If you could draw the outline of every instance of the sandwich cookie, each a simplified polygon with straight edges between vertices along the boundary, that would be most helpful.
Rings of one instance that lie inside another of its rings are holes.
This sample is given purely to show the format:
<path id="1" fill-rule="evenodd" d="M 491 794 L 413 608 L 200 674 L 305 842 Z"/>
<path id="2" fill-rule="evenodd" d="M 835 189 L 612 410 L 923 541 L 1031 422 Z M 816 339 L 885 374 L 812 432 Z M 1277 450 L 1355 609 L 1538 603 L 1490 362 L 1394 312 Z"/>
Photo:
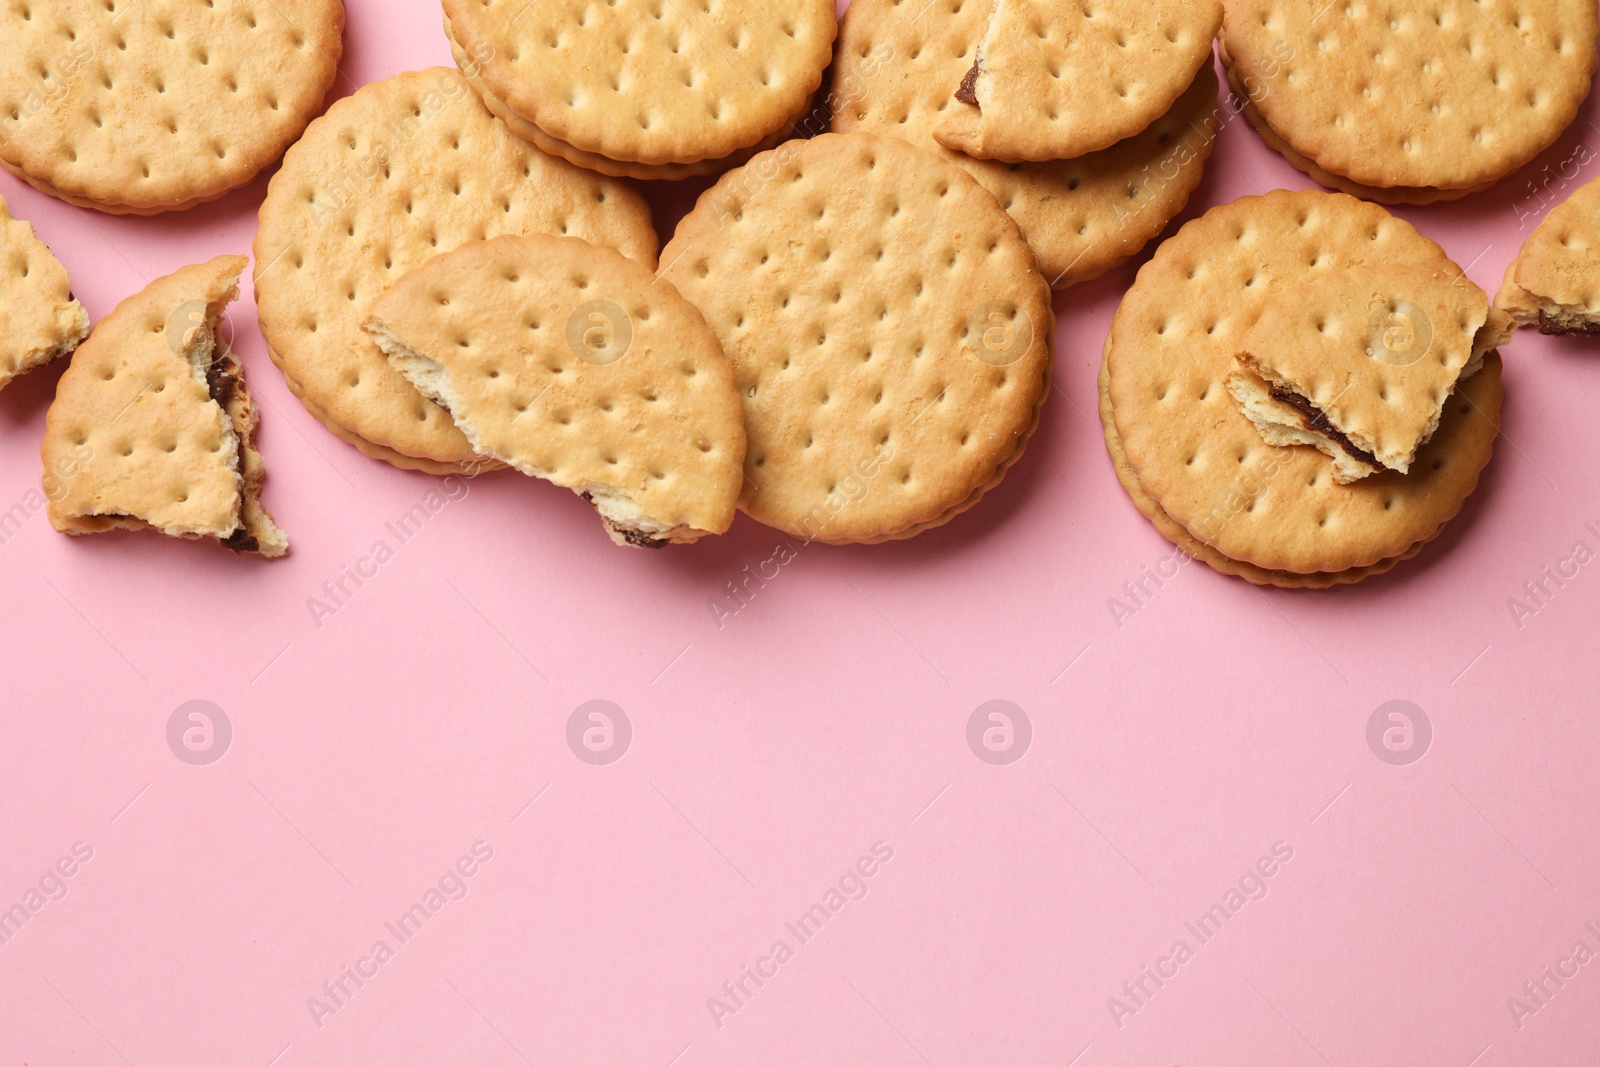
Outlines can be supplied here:
<path id="1" fill-rule="evenodd" d="M 1461 383 L 1445 405 L 1437 429 L 1412 460 L 1408 474 L 1388 470 L 1346 485 L 1334 478 L 1334 462 L 1316 448 L 1269 445 L 1226 388 L 1247 334 L 1266 311 L 1340 271 L 1353 276 L 1396 262 L 1449 276 L 1457 270 L 1437 245 L 1375 205 L 1334 193 L 1279 191 L 1214 208 L 1166 242 L 1142 269 L 1113 319 L 1102 368 L 1102 414 L 1108 450 L 1123 482 L 1146 515 L 1159 511 L 1158 529 L 1181 546 L 1203 545 L 1196 558 L 1260 584 L 1318 588 L 1362 579 L 1414 554 L 1457 514 L 1492 455 L 1502 397 L 1500 360 L 1493 351 L 1482 356 L 1482 369 Z"/>
<path id="2" fill-rule="evenodd" d="M 1012 164 L 974 158 L 945 148 L 934 138 L 935 126 L 956 103 L 951 86 L 959 86 L 988 25 L 989 7 L 979 0 L 937 0 L 932 4 L 894 0 L 853 0 L 842 22 L 833 86 L 833 128 L 840 132 L 865 131 L 897 136 L 959 165 L 995 196 L 1019 226 L 1038 259 L 1040 270 L 1056 290 L 1093 279 L 1133 257 L 1183 210 L 1201 178 L 1214 145 L 1218 119 L 1218 81 L 1212 63 L 1202 63 L 1192 83 L 1171 108 L 1141 132 L 1106 149 L 1070 160 Z"/>
<path id="3" fill-rule="evenodd" d="M 86 311 L 72 295 L 66 271 L 26 221 L 12 218 L 4 199 L 0 197 L 0 389 L 18 375 L 73 352 L 89 333 L 90 325 Z"/>
<path id="4" fill-rule="evenodd" d="M 572 238 L 525 236 L 468 243 L 411 271 L 374 304 L 364 326 L 405 379 L 451 414 L 476 450 L 524 473 L 573 490 L 592 502 L 616 543 L 657 548 L 724 532 L 732 522 L 741 484 L 745 447 L 743 410 L 729 362 L 700 312 L 650 269 L 611 250 Z"/>
<path id="5" fill-rule="evenodd" d="M 102 321 L 74 355 L 48 412 L 42 451 L 49 519 L 57 531 L 89 535 L 116 529 L 155 529 L 175 538 L 213 538 L 234 551 L 278 558 L 287 552 L 288 540 L 259 501 L 265 465 L 253 442 L 259 414 L 245 386 L 241 365 L 217 330 L 226 305 L 238 296 L 238 277 L 249 262 L 244 256 L 224 256 L 161 278 L 121 304 Z"/>
<path id="6" fill-rule="evenodd" d="M 1583 185 L 1566 201 L 1551 210 L 1525 242 L 1519 254 L 1510 265 L 1495 305 L 1510 315 L 1519 327 L 1535 327 L 1542 333 L 1555 335 L 1574 334 L 1600 336 L 1600 179 Z"/>
<path id="7" fill-rule="evenodd" d="M 808 107 L 831 57 L 837 22 L 833 0 L 798 0 L 776 5 L 760 0 L 722 0 L 718 3 L 687 4 L 663 0 L 624 0 L 602 5 L 572 0 L 532 4 L 522 0 L 443 0 L 447 31 L 485 92 L 502 109 L 577 152 L 631 166 L 689 165 L 718 160 L 782 133 Z"/>
<path id="8" fill-rule="evenodd" d="M 344 12 L 342 0 L 227 0 L 204 3 L 162 0 L 7 0 L 6 34 L 0 40 L 0 163 L 43 191 L 79 206 L 119 214 L 150 215 L 214 200 L 243 185 L 280 157 L 321 109 L 341 56 Z"/>
<path id="9" fill-rule="evenodd" d="M 1383 204 L 1422 204 L 1458 198 L 1493 185 L 1556 141 L 1590 91 L 1600 33 L 1596 5 L 1586 0 L 1441 0 L 1422 6 L 1387 7 L 1364 0 L 1295 4 L 1272 0 L 1226 0 L 1221 52 L 1234 93 L 1244 102 L 1244 113 L 1270 145 L 1320 183 Z"/>
<path id="10" fill-rule="evenodd" d="M 663 252 L 662 276 L 700 308 L 734 366 L 749 438 L 741 508 L 762 523 L 804 539 L 832 543 L 875 542 L 908 537 L 944 523 L 976 504 L 1022 454 L 1047 391 L 1053 350 L 1050 293 L 1019 230 L 991 195 L 957 166 L 895 138 L 855 132 L 789 142 L 726 175 L 700 198 Z"/>
<path id="11" fill-rule="evenodd" d="M 362 451 L 406 467 L 439 472 L 481 468 L 482 462 L 445 412 L 411 387 L 360 327 L 375 300 L 405 273 L 462 243 L 507 234 L 544 233 L 575 236 L 610 246 L 653 269 L 658 244 L 648 207 L 634 187 L 545 155 L 496 120 L 453 68 L 434 68 L 375 82 L 333 105 L 289 152 L 262 205 L 257 236 L 255 286 L 261 325 L 274 359 L 314 416 L 371 445 Z"/>
<path id="12" fill-rule="evenodd" d="M 946 147 L 979 158 L 1011 162 L 1071 159 L 1107 148 L 1140 132 L 1170 110 L 1212 58 L 1212 45 L 1223 16 L 1220 0 L 1096 0 L 1092 3 L 1063 3 L 1058 0 L 987 0 L 987 19 L 963 79 L 951 89 L 953 100 L 933 124 L 933 136 Z M 945 0 L 930 0 L 930 6 L 944 7 Z"/>

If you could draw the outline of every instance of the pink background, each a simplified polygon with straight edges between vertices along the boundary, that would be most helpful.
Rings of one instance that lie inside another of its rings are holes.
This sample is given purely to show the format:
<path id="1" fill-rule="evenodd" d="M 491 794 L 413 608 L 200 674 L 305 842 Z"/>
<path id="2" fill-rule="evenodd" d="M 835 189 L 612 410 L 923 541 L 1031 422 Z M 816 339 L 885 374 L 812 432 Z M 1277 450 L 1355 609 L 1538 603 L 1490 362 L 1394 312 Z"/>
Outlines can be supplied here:
<path id="1" fill-rule="evenodd" d="M 0 951 L 0 1063 L 9 1065 L 760 1064 L 1541 1065 L 1598 1061 L 1600 962 L 1590 962 L 1517 1027 L 1506 1002 L 1583 942 L 1600 952 L 1600 862 L 1595 833 L 1600 564 L 1585 566 L 1519 627 L 1508 603 L 1582 541 L 1600 550 L 1596 342 L 1519 336 L 1506 354 L 1505 436 L 1478 492 L 1437 543 L 1389 577 L 1326 594 L 1262 591 L 1190 564 L 1132 615 L 1116 619 L 1107 603 L 1171 552 L 1113 479 L 1095 414 L 1097 356 L 1132 267 L 1058 297 L 1058 385 L 1026 459 L 977 511 L 913 542 L 872 548 L 805 547 L 721 626 L 709 606 L 786 541 L 743 518 L 728 536 L 660 554 L 613 548 L 581 499 L 509 473 L 477 478 L 319 629 L 307 604 L 439 482 L 362 458 L 303 411 L 267 358 L 248 294 L 230 315 L 263 420 L 269 504 L 295 545 L 278 565 L 150 535 L 66 539 L 38 513 L 0 545 L 6 619 L 0 822 L 0 909 L 21 901 L 78 841 L 93 855 Z M 159 275 L 214 255 L 248 250 L 266 180 L 189 214 L 140 221 L 81 212 L 0 175 L 0 190 L 56 250 L 94 317 Z M 1565 197 L 1559 168 L 1600 135 L 1593 104 L 1560 142 L 1527 171 L 1462 204 L 1404 212 L 1492 292 L 1548 197 Z M 341 94 L 397 71 L 450 60 L 435 0 L 351 0 Z M 49 369 L 0 393 L 0 511 L 24 500 L 39 478 L 38 441 L 59 370 Z M 1233 120 L 1189 214 L 1251 192 L 1308 182 Z M 965 740 L 973 709 L 996 698 L 1017 703 L 1032 722 L 1032 748 L 1008 767 L 980 762 Z M 182 763 L 166 744 L 168 717 L 190 700 L 214 701 L 233 724 L 231 748 L 209 767 Z M 597 697 L 625 708 L 634 733 L 624 759 L 594 767 L 568 749 L 568 716 Z M 1424 708 L 1434 731 L 1425 759 L 1392 767 L 1367 746 L 1368 716 L 1401 698 Z M 1204 946 L 1186 929 L 1278 843 L 1293 856 Z M 787 928 L 879 842 L 893 857 L 804 945 Z M 386 929 L 478 843 L 493 857 L 404 945 Z M 794 954 L 718 1022 L 706 1003 L 782 939 Z M 382 939 L 395 952 L 331 1014 L 307 1006 Z M 1121 989 L 1183 939 L 1194 956 L 1135 1003 Z M 656 197 L 664 226 L 683 208 L 671 194 Z M 1139 1010 L 1114 1019 L 1111 996 Z"/>

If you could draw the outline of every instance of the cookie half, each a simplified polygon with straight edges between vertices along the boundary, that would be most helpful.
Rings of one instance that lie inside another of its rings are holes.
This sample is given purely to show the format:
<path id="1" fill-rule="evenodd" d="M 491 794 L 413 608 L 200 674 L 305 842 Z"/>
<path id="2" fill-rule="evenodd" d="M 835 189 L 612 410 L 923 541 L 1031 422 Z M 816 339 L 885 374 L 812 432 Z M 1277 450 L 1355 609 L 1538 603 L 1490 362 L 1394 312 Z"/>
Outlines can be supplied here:
<path id="1" fill-rule="evenodd" d="M 528 236 L 469 243 L 410 272 L 374 304 L 365 326 L 395 367 L 427 397 L 446 408 L 478 452 L 578 493 L 593 503 L 616 543 L 647 547 L 690 542 L 730 527 L 740 489 L 745 447 L 742 406 L 720 344 L 699 311 L 652 271 L 614 251 L 571 238 Z"/>
<path id="2" fill-rule="evenodd" d="M 1238 370 L 1227 378 L 1228 389 L 1269 445 L 1312 445 L 1334 460 L 1334 479 L 1347 484 L 1387 469 L 1407 473 L 1419 447 L 1431 437 L 1458 383 L 1481 369 L 1483 356 L 1510 338 L 1505 316 L 1491 312 L 1486 294 L 1457 269 L 1443 272 L 1401 264 L 1380 264 L 1372 267 L 1337 269 L 1296 288 L 1268 306 L 1242 339 Z"/>
<path id="3" fill-rule="evenodd" d="M 1550 211 L 1535 229 L 1509 267 L 1495 305 L 1512 316 L 1518 326 L 1535 327 L 1542 333 L 1555 335 L 1574 334 L 1600 336 L 1600 179 L 1581 186 L 1570 198 Z"/>
<path id="4" fill-rule="evenodd" d="M 1218 118 L 1218 82 L 1213 65 L 1207 62 L 1171 109 L 1140 133 L 1105 150 L 1071 160 L 1013 164 L 977 159 L 942 147 L 934 137 L 934 126 L 955 102 L 948 86 L 959 83 L 986 28 L 988 9 L 980 0 L 938 0 L 930 5 L 882 0 L 854 0 L 842 21 L 832 92 L 835 131 L 865 131 L 897 136 L 961 166 L 998 199 L 1023 232 L 1053 288 L 1060 289 L 1097 278 L 1135 255 L 1183 210 L 1200 181 L 1214 145 Z"/>
<path id="5" fill-rule="evenodd" d="M 796 0 L 778 5 L 764 0 L 722 0 L 715 4 L 688 4 L 666 0 L 622 0 L 604 5 L 575 0 L 533 3 L 522 0 L 443 0 L 452 38 L 473 58 L 487 90 L 511 112 L 573 149 L 621 162 L 651 165 L 699 163 L 754 146 L 781 131 L 808 106 L 830 60 L 838 23 L 833 0 Z"/>
<path id="6" fill-rule="evenodd" d="M 1047 390 L 1053 350 L 1050 293 L 1019 230 L 991 195 L 958 167 L 895 138 L 854 132 L 789 142 L 728 174 L 702 196 L 663 251 L 663 276 L 702 310 L 733 365 L 744 404 L 749 442 L 741 507 L 755 519 L 797 537 L 830 543 L 873 542 L 912 536 L 968 509 L 1003 477 L 1025 448 Z"/>
<path id="7" fill-rule="evenodd" d="M 543 233 L 575 236 L 611 246 L 653 268 L 658 244 L 648 207 L 635 187 L 552 158 L 516 136 L 489 113 L 458 72 L 448 67 L 405 73 L 364 87 L 311 124 L 270 184 L 255 242 L 255 289 L 262 328 L 275 360 L 323 419 L 374 445 L 376 454 L 396 453 L 432 467 L 451 469 L 478 461 L 470 445 L 446 414 L 410 386 L 360 327 L 372 305 L 397 279 L 434 256 L 469 241 L 510 234 Z"/>
<path id="8" fill-rule="evenodd" d="M 225 308 L 238 294 L 238 277 L 249 262 L 243 256 L 225 256 L 169 274 L 118 305 L 74 355 L 48 412 L 42 453 L 49 520 L 58 531 L 87 535 L 115 529 L 152 529 L 181 538 L 214 538 L 236 552 L 283 556 L 289 543 L 260 502 L 265 465 L 253 442 L 259 415 L 243 380 L 241 365 L 217 330 Z"/>
<path id="9" fill-rule="evenodd" d="M 0 389 L 18 375 L 73 352 L 90 331 L 89 316 L 71 292 L 67 271 L 38 237 L 29 223 L 12 217 L 4 200 L 0 197 Z"/>
<path id="10" fill-rule="evenodd" d="M 1014 162 L 1071 159 L 1107 148 L 1137 134 L 1171 110 L 1203 66 L 1211 62 L 1213 41 L 1223 18 L 1220 0 L 1097 0 L 1092 5 L 1051 0 L 987 0 L 987 21 L 962 81 L 949 87 L 954 99 L 934 124 L 933 136 L 946 147 L 978 158 Z M 929 8 L 943 8 L 946 0 L 929 0 Z"/>
<path id="11" fill-rule="evenodd" d="M 1590 91 L 1600 30 L 1595 5 L 1587 0 L 1520 0 L 1487 4 L 1476 0 L 1438 0 L 1427 5 L 1383 6 L 1363 0 L 1288 5 L 1274 0 L 1226 0 L 1222 55 L 1235 93 L 1246 102 L 1245 113 L 1269 143 L 1318 182 L 1385 203 L 1424 204 L 1484 189 L 1528 162 L 1557 139 Z"/>
<path id="12" fill-rule="evenodd" d="M 1379 566 L 1432 539 L 1459 510 L 1490 458 L 1498 431 L 1501 388 L 1498 355 L 1485 355 L 1482 370 L 1463 383 L 1443 412 L 1438 428 L 1403 476 L 1391 470 L 1346 486 L 1335 480 L 1332 461 L 1313 447 L 1277 447 L 1266 443 L 1225 387 L 1245 335 L 1266 309 L 1337 270 L 1356 272 L 1396 261 L 1446 273 L 1453 267 L 1439 246 L 1381 208 L 1346 195 L 1309 191 L 1279 191 L 1217 207 L 1185 226 L 1145 265 L 1115 315 L 1103 358 L 1108 431 L 1144 492 L 1171 520 L 1224 557 L 1263 571 L 1309 576 L 1309 584 L 1327 583 L 1330 575 Z"/>
<path id="13" fill-rule="evenodd" d="M 41 190 L 78 205 L 115 213 L 144 215 L 186 208 L 218 198 L 247 183 L 280 156 L 321 109 L 341 56 L 344 12 L 342 0 L 274 0 L 270 3 L 197 3 L 175 0 L 6 0 L 6 32 L 0 39 L 0 163 Z"/>

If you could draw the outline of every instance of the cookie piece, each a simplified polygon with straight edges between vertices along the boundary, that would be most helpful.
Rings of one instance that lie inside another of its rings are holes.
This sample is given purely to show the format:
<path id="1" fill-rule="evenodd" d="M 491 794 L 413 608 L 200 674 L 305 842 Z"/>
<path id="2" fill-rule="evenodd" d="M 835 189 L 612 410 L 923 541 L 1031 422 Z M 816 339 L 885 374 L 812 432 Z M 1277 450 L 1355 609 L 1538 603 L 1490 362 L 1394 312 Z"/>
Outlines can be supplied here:
<path id="1" fill-rule="evenodd" d="M 647 204 L 635 188 L 548 156 L 514 135 L 488 112 L 457 70 L 433 67 L 365 86 L 312 123 L 271 181 L 255 243 L 255 286 L 261 325 L 275 360 L 323 417 L 378 448 L 450 469 L 476 461 L 469 443 L 442 410 L 424 399 L 388 362 L 359 326 L 375 301 L 395 281 L 433 256 L 469 241 L 505 234 L 548 233 L 583 237 L 653 266 L 658 244 Z"/>
<path id="2" fill-rule="evenodd" d="M 1331 271 L 1289 292 L 1267 307 L 1242 339 L 1238 370 L 1226 378 L 1227 387 L 1267 443 L 1275 445 L 1311 445 L 1332 458 L 1335 481 L 1351 483 L 1384 469 L 1407 472 L 1418 448 L 1430 438 L 1457 383 L 1480 369 L 1483 355 L 1509 338 L 1501 315 L 1492 326 L 1487 295 L 1457 269 L 1441 272 L 1392 263 L 1367 268 Z"/>
<path id="3" fill-rule="evenodd" d="M 72 294 L 66 270 L 37 236 L 29 222 L 13 218 L 4 199 L 0 197 L 0 389 L 18 375 L 71 353 L 89 333 L 89 316 Z"/>
<path id="4" fill-rule="evenodd" d="M 1053 356 L 1051 295 L 1019 230 L 991 196 L 959 168 L 895 138 L 852 132 L 791 141 L 726 175 L 700 198 L 663 252 L 663 276 L 702 310 L 734 366 L 749 435 L 742 509 L 759 521 L 797 537 L 830 543 L 873 542 L 906 537 L 944 523 L 975 504 L 1020 456 L 1038 420 Z"/>
<path id="5" fill-rule="evenodd" d="M 700 312 L 649 269 L 611 250 L 571 238 L 527 236 L 468 243 L 409 273 L 375 303 L 364 326 L 399 371 L 424 394 L 447 409 L 477 450 L 527 474 L 573 490 L 593 503 L 615 542 L 643 547 L 692 542 L 730 527 L 740 489 L 745 449 L 742 408 L 728 360 Z"/>
<path id="6" fill-rule="evenodd" d="M 1495 305 L 1510 315 L 1519 327 L 1536 327 L 1542 333 L 1554 335 L 1577 334 L 1600 337 L 1600 178 L 1581 186 L 1570 198 L 1550 211 L 1532 233 L 1509 266 Z"/>
<path id="7" fill-rule="evenodd" d="M 247 183 L 278 158 L 320 110 L 342 54 L 343 0 L 238 0 L 203 4 L 174 0 L 5 0 L 7 33 L 0 39 L 0 163 L 38 188 L 77 205 L 114 213 L 145 215 L 186 208 L 218 198 Z"/>
<path id="8" fill-rule="evenodd" d="M 1282 571 L 1269 571 L 1228 557 L 1190 535 L 1187 529 L 1172 519 L 1144 489 L 1121 447 L 1107 389 L 1107 368 L 1103 359 L 1099 380 L 1099 411 L 1107 450 L 1119 481 L 1136 507 L 1162 535 L 1192 558 L 1205 563 L 1218 573 L 1243 578 L 1255 585 L 1294 589 L 1323 589 L 1358 583 L 1391 570 L 1400 563 L 1415 557 L 1432 538 L 1417 543 L 1405 553 L 1365 568 L 1353 568 L 1345 571 L 1298 574 Z"/>
<path id="9" fill-rule="evenodd" d="M 1497 436 L 1501 389 L 1498 356 L 1484 356 L 1484 369 L 1463 383 L 1406 476 L 1390 471 L 1344 486 L 1334 479 L 1331 461 L 1314 448 L 1267 445 L 1224 386 L 1247 332 L 1268 308 L 1338 270 L 1353 273 L 1396 262 L 1447 274 L 1454 268 L 1440 247 L 1383 209 L 1341 194 L 1279 191 L 1217 207 L 1187 225 L 1146 264 L 1116 313 L 1105 353 L 1106 392 L 1117 441 L 1145 493 L 1175 522 L 1222 555 L 1265 571 L 1318 576 L 1370 567 L 1403 555 L 1436 535 L 1475 487 Z"/>
<path id="10" fill-rule="evenodd" d="M 1052 0 L 992 0 L 991 13 L 965 76 L 949 88 L 954 100 L 934 123 L 933 136 L 946 147 L 979 158 L 1011 162 L 1071 159 L 1102 150 L 1139 133 L 1172 108 L 1212 56 L 1212 43 L 1223 18 L 1220 0 L 1098 0 L 1090 5 Z"/>
<path id="11" fill-rule="evenodd" d="M 837 24 L 833 0 L 795 0 L 776 6 L 764 0 L 721 0 L 717 3 L 686 4 L 667 0 L 622 0 L 602 5 L 579 0 L 555 0 L 533 4 L 521 0 L 443 0 L 452 38 L 471 56 L 487 90 L 509 110 L 555 139 L 581 151 L 621 162 L 651 165 L 688 164 L 717 159 L 756 145 L 779 132 L 807 107 L 830 60 Z"/>
<path id="12" fill-rule="evenodd" d="M 253 442 L 259 415 L 245 386 L 240 363 L 217 332 L 225 307 L 238 295 L 238 277 L 249 262 L 245 256 L 224 256 L 162 277 L 119 305 L 75 353 L 48 412 L 42 452 L 49 520 L 57 530 L 71 534 L 153 528 L 175 538 L 215 538 L 234 551 L 278 558 L 287 552 L 288 541 L 259 501 L 265 466 Z"/>
<path id="13" fill-rule="evenodd" d="M 1183 210 L 1200 181 L 1214 145 L 1218 119 L 1218 81 L 1213 65 L 1206 63 L 1173 108 L 1140 133 L 1105 150 L 1072 160 L 1009 164 L 978 159 L 944 148 L 933 137 L 934 126 L 955 102 L 947 86 L 959 83 L 987 26 L 989 8 L 978 0 L 938 0 L 930 6 L 898 0 L 854 0 L 843 18 L 835 66 L 833 128 L 840 132 L 865 131 L 897 136 L 959 165 L 995 196 L 1021 228 L 1052 288 L 1061 289 L 1097 278 L 1135 255 Z"/>
<path id="14" fill-rule="evenodd" d="M 1424 7 L 1385 7 L 1365 1 L 1301 4 L 1272 0 L 1226 0 L 1222 54 L 1235 92 L 1247 102 L 1246 115 L 1290 161 L 1321 182 L 1388 203 L 1422 204 L 1482 190 L 1528 162 L 1557 139 L 1590 91 L 1600 30 L 1595 5 L 1587 0 L 1439 0 Z"/>

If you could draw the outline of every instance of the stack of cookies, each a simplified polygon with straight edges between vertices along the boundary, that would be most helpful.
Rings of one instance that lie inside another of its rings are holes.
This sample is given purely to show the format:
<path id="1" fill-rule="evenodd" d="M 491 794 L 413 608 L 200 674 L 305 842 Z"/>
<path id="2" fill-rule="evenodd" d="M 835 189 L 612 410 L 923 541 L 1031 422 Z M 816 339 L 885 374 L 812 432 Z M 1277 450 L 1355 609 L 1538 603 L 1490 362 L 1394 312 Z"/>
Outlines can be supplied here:
<path id="1" fill-rule="evenodd" d="M 444 0 L 445 24 L 457 62 L 486 106 L 512 130 L 545 152 L 606 175 L 648 179 L 677 179 L 715 174 L 748 160 L 755 152 L 802 132 L 805 116 L 830 60 L 837 26 L 833 0 L 732 0 L 693 4 L 662 0 L 600 4 L 571 0 L 531 3 L 526 0 Z"/>

